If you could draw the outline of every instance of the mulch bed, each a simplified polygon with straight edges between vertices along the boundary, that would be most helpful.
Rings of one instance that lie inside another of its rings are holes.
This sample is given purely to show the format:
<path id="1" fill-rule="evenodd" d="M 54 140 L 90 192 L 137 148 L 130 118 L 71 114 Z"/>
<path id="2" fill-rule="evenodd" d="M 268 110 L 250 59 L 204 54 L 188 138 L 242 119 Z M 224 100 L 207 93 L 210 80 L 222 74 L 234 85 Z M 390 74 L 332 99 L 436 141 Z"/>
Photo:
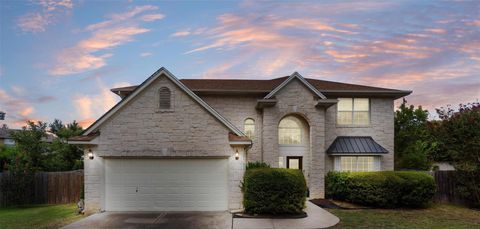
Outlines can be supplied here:
<path id="1" fill-rule="evenodd" d="M 339 209 L 350 210 L 367 209 L 371 209 L 371 208 L 346 202 L 329 200 L 330 199 L 311 199 L 310 202 L 320 207 L 330 209 Z"/>
<path id="2" fill-rule="evenodd" d="M 303 218 L 307 217 L 307 213 L 304 212 L 300 214 L 284 214 L 280 215 L 262 214 L 258 214 L 252 215 L 241 212 L 239 213 L 235 213 L 233 214 L 233 218 L 262 218 L 281 219 L 294 219 Z"/>

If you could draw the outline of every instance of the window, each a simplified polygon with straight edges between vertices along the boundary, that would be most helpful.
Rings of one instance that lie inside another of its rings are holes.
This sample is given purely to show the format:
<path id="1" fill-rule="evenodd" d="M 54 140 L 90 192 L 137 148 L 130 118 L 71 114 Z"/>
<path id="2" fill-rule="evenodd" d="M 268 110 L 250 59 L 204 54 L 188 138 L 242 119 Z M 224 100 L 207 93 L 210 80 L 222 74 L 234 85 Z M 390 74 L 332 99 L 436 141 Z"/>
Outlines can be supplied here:
<path id="1" fill-rule="evenodd" d="M 368 125 L 370 121 L 369 118 L 369 98 L 338 98 L 339 101 L 337 105 L 337 124 L 342 125 L 357 125 L 361 126 L 364 125 Z"/>
<path id="2" fill-rule="evenodd" d="M 159 91 L 159 109 L 162 110 L 170 110 L 171 108 L 171 93 L 170 89 L 166 87 L 162 87 Z"/>
<path id="3" fill-rule="evenodd" d="M 287 118 L 282 119 L 279 125 L 279 144 L 293 145 L 302 143 L 302 132 L 300 120 L 294 117 L 285 117 Z"/>
<path id="4" fill-rule="evenodd" d="M 339 157 L 336 157 L 335 162 L 335 170 L 340 171 L 363 172 L 373 171 L 377 171 L 380 170 L 380 161 L 378 157 L 372 156 L 343 156 Z"/>
<path id="5" fill-rule="evenodd" d="M 244 132 L 246 135 L 248 137 L 253 140 L 255 136 L 255 121 L 253 119 L 249 118 L 247 118 L 244 122 Z"/>

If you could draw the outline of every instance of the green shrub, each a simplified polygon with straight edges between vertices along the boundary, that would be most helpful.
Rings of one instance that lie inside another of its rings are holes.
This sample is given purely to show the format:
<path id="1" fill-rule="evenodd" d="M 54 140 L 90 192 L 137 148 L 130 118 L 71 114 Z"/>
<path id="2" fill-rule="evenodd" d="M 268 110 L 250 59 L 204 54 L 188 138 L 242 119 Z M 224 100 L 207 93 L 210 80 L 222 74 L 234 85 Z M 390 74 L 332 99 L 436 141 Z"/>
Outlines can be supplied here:
<path id="1" fill-rule="evenodd" d="M 246 166 L 247 171 L 248 170 L 250 169 L 263 168 L 270 168 L 270 165 L 264 162 L 260 162 L 256 161 L 257 162 L 248 162 Z"/>
<path id="2" fill-rule="evenodd" d="M 431 201 L 435 193 L 436 186 L 433 177 L 423 172 L 403 171 L 399 172 L 389 171 L 384 171 L 380 172 L 331 172 L 326 175 L 326 197 L 371 206 L 392 208 L 395 207 L 422 207 Z"/>
<path id="3" fill-rule="evenodd" d="M 245 212 L 251 214 L 272 214 L 276 215 L 283 214 L 300 214 L 305 206 L 307 186 L 306 188 L 306 182 L 302 172 L 299 170 L 284 169 L 276 168 L 257 168 L 255 169 L 249 169 L 245 172 L 243 185 L 242 186 L 243 196 L 244 194 L 243 203 L 245 208 Z"/>

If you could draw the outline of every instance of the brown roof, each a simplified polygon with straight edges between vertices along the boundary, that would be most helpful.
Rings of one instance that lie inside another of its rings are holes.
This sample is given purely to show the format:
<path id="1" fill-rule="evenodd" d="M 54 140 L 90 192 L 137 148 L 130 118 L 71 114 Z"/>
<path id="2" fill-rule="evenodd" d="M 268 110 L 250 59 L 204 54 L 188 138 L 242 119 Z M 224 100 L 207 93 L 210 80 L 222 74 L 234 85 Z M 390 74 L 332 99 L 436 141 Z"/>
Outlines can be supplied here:
<path id="1" fill-rule="evenodd" d="M 95 134 L 85 135 L 74 136 L 69 138 L 68 141 L 87 141 L 87 142 L 92 140 L 100 134 L 96 133 Z"/>
<path id="2" fill-rule="evenodd" d="M 236 141 L 252 141 L 246 136 L 238 136 L 233 133 L 229 133 L 228 138 L 229 136 L 229 141 L 233 142 Z"/>
<path id="3" fill-rule="evenodd" d="M 193 91 L 235 91 L 258 92 L 269 92 L 279 86 L 282 82 L 288 78 L 288 76 L 267 80 L 252 80 L 230 79 L 185 79 L 179 80 Z M 321 80 L 306 78 L 306 80 L 320 91 L 322 92 L 335 91 L 348 91 L 383 92 L 404 92 L 400 90 L 353 84 Z M 130 86 L 128 87 L 114 88 L 110 91 L 117 92 L 127 92 L 132 91 L 138 86 Z"/>

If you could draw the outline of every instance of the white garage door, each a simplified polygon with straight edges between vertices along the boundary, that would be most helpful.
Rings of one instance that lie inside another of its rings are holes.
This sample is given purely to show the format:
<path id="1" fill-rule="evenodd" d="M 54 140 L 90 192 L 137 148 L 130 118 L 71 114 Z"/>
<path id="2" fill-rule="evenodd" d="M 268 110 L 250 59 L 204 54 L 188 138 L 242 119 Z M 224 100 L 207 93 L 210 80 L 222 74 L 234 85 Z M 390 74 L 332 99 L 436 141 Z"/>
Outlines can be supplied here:
<path id="1" fill-rule="evenodd" d="M 228 206 L 228 196 L 227 159 L 106 159 L 105 162 L 106 211 L 216 211 L 227 210 Z"/>

